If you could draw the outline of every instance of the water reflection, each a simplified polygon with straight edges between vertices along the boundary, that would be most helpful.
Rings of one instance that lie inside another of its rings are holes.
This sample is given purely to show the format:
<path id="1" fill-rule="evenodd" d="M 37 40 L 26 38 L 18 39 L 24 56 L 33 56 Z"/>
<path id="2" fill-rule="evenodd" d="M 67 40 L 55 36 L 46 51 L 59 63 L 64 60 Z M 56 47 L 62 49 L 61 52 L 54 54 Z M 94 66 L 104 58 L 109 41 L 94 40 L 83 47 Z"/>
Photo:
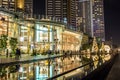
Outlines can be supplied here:
<path id="1" fill-rule="evenodd" d="M 49 58 L 45 60 L 28 63 L 18 64 L 8 66 L 4 66 L 0 67 L 0 79 L 3 80 L 46 80 L 46 79 L 62 73 L 69 70 L 73 69 L 81 65 L 81 64 L 80 60 L 81 62 L 79 55 L 75 55 L 71 56 L 61 57 L 53 58 Z"/>
<path id="2" fill-rule="evenodd" d="M 95 63 L 89 64 L 81 68 L 78 68 L 82 65 L 86 65 L 84 64 L 91 62 L 91 60 L 93 61 L 92 57 L 90 58 L 85 57 L 80 55 L 81 54 L 77 54 L 75 55 L 66 55 L 55 57 L 48 55 L 48 57 L 43 60 L 38 58 L 33 59 L 33 61 L 31 61 L 31 57 L 26 63 L 21 58 L 20 61 L 22 60 L 22 63 L 17 63 L 9 65 L 11 66 L 5 65 L 0 67 L 0 80 L 45 80 L 49 78 L 53 77 L 62 73 L 69 71 L 73 69 L 76 69 L 73 71 L 68 73 L 70 73 L 71 74 L 66 74 L 63 76 L 61 76 L 57 79 L 62 80 L 66 77 L 65 76 L 73 75 L 75 74 L 82 73 L 79 75 L 87 74 L 98 67 L 100 65 L 103 63 L 103 59 L 105 58 L 101 58 L 96 61 L 93 62 Z M 36 60 L 37 59 L 39 60 Z"/>

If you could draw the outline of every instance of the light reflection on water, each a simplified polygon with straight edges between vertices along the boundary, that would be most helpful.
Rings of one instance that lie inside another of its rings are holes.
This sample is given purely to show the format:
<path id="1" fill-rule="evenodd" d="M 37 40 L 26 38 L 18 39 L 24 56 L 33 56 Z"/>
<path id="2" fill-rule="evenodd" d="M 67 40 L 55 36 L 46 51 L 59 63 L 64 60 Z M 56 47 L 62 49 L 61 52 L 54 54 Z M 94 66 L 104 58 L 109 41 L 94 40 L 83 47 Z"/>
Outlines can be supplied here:
<path id="1" fill-rule="evenodd" d="M 70 57 L 64 57 L 63 59 L 63 57 L 51 59 L 50 60 L 38 61 L 25 64 L 19 64 L 8 66 L 6 66 L 0 67 L 0 79 L 3 80 L 46 80 L 46 79 L 56 75 L 64 72 L 75 68 L 81 65 L 81 63 L 79 57 L 80 56 L 75 56 L 77 55 Z"/>
<path id="2" fill-rule="evenodd" d="M 87 75 L 87 74 L 95 69 L 104 62 L 102 59 L 102 57 L 100 61 L 97 61 L 99 60 L 92 62 L 92 63 L 78 69 L 79 68 L 76 67 L 81 67 L 79 66 L 86 64 L 87 61 L 87 63 L 91 62 L 91 58 L 89 59 L 87 59 L 83 57 L 80 56 L 82 55 L 71 55 L 73 56 L 69 55 L 71 56 L 64 56 L 60 57 L 50 58 L 50 56 L 44 60 L 36 61 L 31 61 L 27 63 L 22 63 L 14 64 L 8 65 L 10 66 L 5 65 L 1 67 L 0 68 L 0 80 L 45 80 L 52 77 L 73 69 L 74 69 L 76 70 L 72 71 L 64 75 L 57 78 L 57 80 L 63 80 L 65 76 L 66 77 L 69 77 L 71 75 L 80 74 L 79 78 L 80 77 Z M 78 68 L 77 69 L 76 69 L 74 68 Z"/>

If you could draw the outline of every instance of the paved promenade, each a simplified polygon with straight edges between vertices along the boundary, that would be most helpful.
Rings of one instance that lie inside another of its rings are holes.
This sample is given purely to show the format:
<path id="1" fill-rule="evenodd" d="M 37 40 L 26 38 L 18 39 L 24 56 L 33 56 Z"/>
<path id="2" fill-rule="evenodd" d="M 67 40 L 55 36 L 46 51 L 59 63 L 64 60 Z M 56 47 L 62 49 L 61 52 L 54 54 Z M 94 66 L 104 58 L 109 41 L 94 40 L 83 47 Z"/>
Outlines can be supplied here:
<path id="1" fill-rule="evenodd" d="M 120 80 L 120 54 L 119 54 L 116 59 L 108 75 L 106 80 Z"/>
<path id="2" fill-rule="evenodd" d="M 60 54 L 58 55 L 48 55 L 50 56 L 46 55 L 40 55 L 34 56 L 26 55 L 22 55 L 22 57 L 20 58 L 10 58 L 0 57 L 0 66 L 13 64 L 26 63 L 34 62 L 35 61 L 45 60 L 51 58 L 60 57 L 64 56 Z"/>

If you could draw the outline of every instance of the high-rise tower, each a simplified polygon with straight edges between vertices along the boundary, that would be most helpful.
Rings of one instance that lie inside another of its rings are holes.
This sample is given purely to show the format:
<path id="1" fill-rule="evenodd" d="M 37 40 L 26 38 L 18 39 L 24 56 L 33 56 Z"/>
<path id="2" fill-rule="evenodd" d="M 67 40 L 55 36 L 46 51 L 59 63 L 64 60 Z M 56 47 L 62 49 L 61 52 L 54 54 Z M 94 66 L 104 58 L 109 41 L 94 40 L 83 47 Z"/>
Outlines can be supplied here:
<path id="1" fill-rule="evenodd" d="M 91 7 L 92 5 L 91 11 L 92 9 L 91 14 L 92 12 L 91 17 L 92 22 L 93 26 L 92 24 L 93 28 L 93 34 L 92 32 L 93 36 L 99 37 L 102 41 L 103 40 L 104 42 L 105 38 L 105 32 L 104 19 L 104 13 L 103 0 L 91 0 Z"/>
<path id="2" fill-rule="evenodd" d="M 16 11 L 23 12 L 26 14 L 30 15 L 29 16 L 33 14 L 33 0 L 0 0 L 0 6 L 7 9 L 11 11 L 15 11 L 16 13 Z"/>
<path id="3" fill-rule="evenodd" d="M 76 19 L 76 24 L 77 28 L 84 32 L 85 33 L 90 34 L 88 35 L 92 35 L 91 30 L 91 12 L 90 5 L 90 1 L 86 0 L 76 0 L 76 12 L 77 10 Z"/>
<path id="4" fill-rule="evenodd" d="M 76 11 L 75 0 L 46 0 L 46 15 L 50 17 L 56 17 L 61 19 L 62 20 L 66 20 L 68 24 L 70 24 L 74 26 L 76 26 Z"/>
<path id="5" fill-rule="evenodd" d="M 77 0 L 77 7 L 78 5 L 77 14 L 78 14 L 76 20 L 77 18 L 77 26 L 80 27 L 83 32 L 88 34 L 89 35 L 93 37 L 94 36 L 99 38 L 104 41 L 105 39 L 105 34 L 104 19 L 104 11 L 103 11 L 104 9 L 103 4 L 103 0 Z"/>

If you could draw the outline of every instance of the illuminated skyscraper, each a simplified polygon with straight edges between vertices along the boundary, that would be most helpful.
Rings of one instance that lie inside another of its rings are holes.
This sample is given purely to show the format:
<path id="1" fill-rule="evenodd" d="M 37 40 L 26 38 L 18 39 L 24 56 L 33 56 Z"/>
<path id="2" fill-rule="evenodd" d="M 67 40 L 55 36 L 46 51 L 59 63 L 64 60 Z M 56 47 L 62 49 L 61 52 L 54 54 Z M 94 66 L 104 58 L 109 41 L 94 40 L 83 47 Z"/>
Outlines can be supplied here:
<path id="1" fill-rule="evenodd" d="M 74 26 L 76 26 L 76 10 L 75 6 L 76 8 L 75 3 L 76 0 L 46 0 L 46 15 L 50 17 L 54 17 L 59 18 L 62 20 L 66 20 L 68 24 L 70 24 Z"/>
<path id="2" fill-rule="evenodd" d="M 76 20 L 77 22 L 77 26 L 81 28 L 82 31 L 93 37 L 94 36 L 95 36 L 101 39 L 101 40 L 105 40 L 105 34 L 104 19 L 104 13 L 103 4 L 103 0 L 79 0 L 75 1 L 77 2 L 77 8 L 78 6 L 77 12 L 77 16 Z"/>
<path id="3" fill-rule="evenodd" d="M 77 28 L 84 32 L 85 33 L 89 34 L 91 36 L 92 35 L 91 30 L 91 12 L 90 5 L 90 1 L 86 0 L 76 0 L 76 13 L 77 11 L 76 16 L 76 24 Z"/>
<path id="4" fill-rule="evenodd" d="M 15 0 L 0 0 L 0 6 L 5 8 L 11 11 L 15 11 Z"/>
<path id="5" fill-rule="evenodd" d="M 29 14 L 27 15 L 32 17 L 33 15 L 33 0 L 25 0 L 24 3 L 24 7 L 26 14 Z"/>
<path id="6" fill-rule="evenodd" d="M 104 19 L 104 11 L 103 7 L 104 9 L 103 4 L 103 0 L 91 0 L 92 9 L 91 7 L 92 11 L 91 14 L 92 12 L 91 17 L 91 18 L 93 25 L 92 24 L 93 28 L 93 34 L 92 32 L 93 36 L 99 37 L 101 40 L 105 40 L 105 32 Z M 93 1 L 93 2 L 92 3 L 92 1 Z"/>
<path id="7" fill-rule="evenodd" d="M 16 12 L 17 11 L 24 12 L 24 13 L 29 15 L 29 16 L 33 14 L 33 0 L 0 0 L 0 6 L 7 9 L 11 11 L 15 11 Z"/>

